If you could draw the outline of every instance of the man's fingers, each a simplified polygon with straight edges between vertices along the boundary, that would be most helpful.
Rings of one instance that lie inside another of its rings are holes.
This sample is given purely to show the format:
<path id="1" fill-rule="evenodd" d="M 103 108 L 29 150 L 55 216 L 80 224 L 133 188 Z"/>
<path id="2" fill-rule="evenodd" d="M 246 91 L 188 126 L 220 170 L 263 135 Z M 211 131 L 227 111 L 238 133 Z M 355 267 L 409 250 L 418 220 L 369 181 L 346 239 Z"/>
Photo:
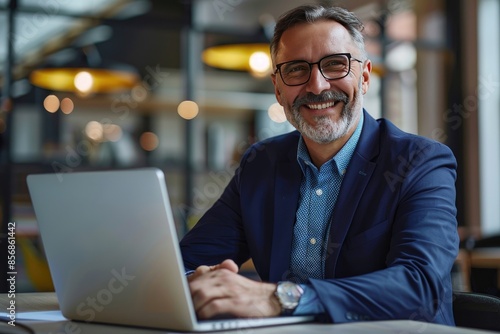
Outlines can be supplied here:
<path id="1" fill-rule="evenodd" d="M 233 260 L 228 259 L 226 260 L 225 260 L 220 264 L 216 267 L 219 267 L 216 269 L 225 269 L 229 270 L 234 273 L 238 273 L 239 269 L 237 265 Z"/>
<path id="2" fill-rule="evenodd" d="M 209 288 L 197 289 L 192 292 L 192 296 L 193 304 L 197 313 L 200 310 L 205 306 L 212 303 L 216 300 L 222 298 L 227 298 L 227 292 L 224 287 L 219 285 L 220 286 L 212 286 Z"/>
<path id="3" fill-rule="evenodd" d="M 228 292 L 222 287 L 217 287 L 212 290 L 219 290 L 208 296 L 204 296 L 205 299 L 203 303 L 200 303 L 196 309 L 197 316 L 201 319 L 208 319 L 221 316 L 244 317 L 244 318 L 259 317 L 277 316 L 281 309 L 278 305 L 275 311 L 275 306 L 271 304 L 268 298 L 256 297 L 257 294 L 251 293 L 245 293 L 229 295 L 224 293 Z"/>
<path id="4" fill-rule="evenodd" d="M 225 260 L 221 263 L 217 265 L 208 266 L 206 265 L 202 265 L 197 268 L 196 269 L 194 273 L 188 276 L 188 281 L 190 282 L 197 278 L 198 277 L 208 272 L 214 271 L 220 269 L 226 269 L 234 273 L 238 273 L 239 269 L 237 265 L 233 260 L 229 259 Z"/>
<path id="5" fill-rule="evenodd" d="M 234 312 L 234 308 L 230 300 L 226 298 L 220 298 L 216 299 L 213 299 L 206 303 L 200 306 L 196 311 L 197 316 L 201 319 L 208 319 L 216 317 L 219 317 L 224 314 L 235 316 Z"/>
<path id="6" fill-rule="evenodd" d="M 195 270 L 195 274 L 196 274 L 200 275 L 211 271 L 213 266 L 209 266 L 203 265 L 201 266 L 200 266 Z"/>

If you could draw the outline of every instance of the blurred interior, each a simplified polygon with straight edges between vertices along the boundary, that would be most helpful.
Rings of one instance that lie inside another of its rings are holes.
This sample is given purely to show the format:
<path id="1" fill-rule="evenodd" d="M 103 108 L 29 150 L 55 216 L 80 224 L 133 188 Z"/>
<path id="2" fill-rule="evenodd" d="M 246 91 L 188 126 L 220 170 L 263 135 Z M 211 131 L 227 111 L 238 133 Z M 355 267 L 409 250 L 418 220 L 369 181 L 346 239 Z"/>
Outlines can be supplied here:
<path id="1" fill-rule="evenodd" d="M 8 222 L 15 221 L 18 241 L 19 291 L 50 291 L 51 285 L 25 181 L 26 174 L 44 172 L 69 173 L 75 171 L 115 169 L 154 166 L 165 171 L 179 235 L 185 233 L 218 197 L 231 177 L 244 150 L 255 141 L 292 130 L 275 99 L 266 54 L 274 23 L 281 13 L 304 2 L 295 0 L 106 0 L 78 1 L 0 0 L 0 67 L 1 85 L 0 134 L 1 146 L 0 175 L 2 232 Z M 387 118 L 404 130 L 438 140 L 450 146 L 458 160 L 457 201 L 459 229 L 462 242 L 454 282 L 457 289 L 470 290 L 470 252 L 483 240 L 500 235 L 500 78 L 500 2 L 496 0 L 339 0 L 313 2 L 341 5 L 358 14 L 365 24 L 367 50 L 374 65 L 371 88 L 365 98 L 365 107 L 372 116 Z M 264 45 L 255 66 L 230 63 L 240 56 L 233 55 L 226 59 L 216 52 L 215 63 L 210 61 L 207 49 L 235 44 L 238 53 Z M 492 269 L 497 281 L 497 294 L 500 279 L 497 271 Z"/>

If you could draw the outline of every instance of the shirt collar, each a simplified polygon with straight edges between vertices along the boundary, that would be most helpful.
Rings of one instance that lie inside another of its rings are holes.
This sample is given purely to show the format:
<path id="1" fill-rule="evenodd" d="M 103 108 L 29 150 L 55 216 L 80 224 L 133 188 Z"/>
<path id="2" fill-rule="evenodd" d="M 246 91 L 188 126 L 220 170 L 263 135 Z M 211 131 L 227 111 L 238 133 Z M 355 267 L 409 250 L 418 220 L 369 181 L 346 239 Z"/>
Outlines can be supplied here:
<path id="1" fill-rule="evenodd" d="M 364 121 L 364 114 L 365 113 L 361 112 L 360 119 L 357 126 L 355 131 L 346 143 L 337 154 L 324 164 L 333 164 L 341 175 L 345 174 L 348 165 L 356 147 L 360 137 Z M 306 146 L 302 136 L 300 136 L 298 144 L 297 156 L 297 160 L 301 168 L 303 173 L 305 174 L 305 170 L 308 166 L 316 170 L 318 170 L 312 162 Z"/>

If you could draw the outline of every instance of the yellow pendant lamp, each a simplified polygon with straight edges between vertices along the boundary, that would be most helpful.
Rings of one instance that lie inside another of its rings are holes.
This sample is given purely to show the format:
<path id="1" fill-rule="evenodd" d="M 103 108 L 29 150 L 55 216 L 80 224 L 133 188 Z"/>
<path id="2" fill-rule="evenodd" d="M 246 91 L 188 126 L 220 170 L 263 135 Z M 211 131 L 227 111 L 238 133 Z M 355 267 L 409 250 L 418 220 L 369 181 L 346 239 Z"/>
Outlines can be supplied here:
<path id="1" fill-rule="evenodd" d="M 83 95 L 97 93 L 115 93 L 131 89 L 139 83 L 140 77 L 135 71 L 128 68 L 110 67 L 103 66 L 100 61 L 100 56 L 96 56 L 97 50 L 94 48 L 87 50 L 82 50 L 84 53 L 80 64 L 73 64 L 66 66 L 41 68 L 33 71 L 30 75 L 30 82 L 34 85 L 52 91 L 71 92 Z M 98 61 L 89 61 L 89 59 L 98 59 Z M 95 54 L 89 56 L 88 52 Z"/>
<path id="2" fill-rule="evenodd" d="M 271 72 L 271 61 L 269 48 L 269 44 L 265 43 L 253 43 L 245 44 L 234 44 L 222 45 L 210 47 L 203 51 L 202 55 L 202 59 L 204 63 L 212 67 L 228 70 L 243 71 L 247 71 L 256 75 L 265 75 Z"/>

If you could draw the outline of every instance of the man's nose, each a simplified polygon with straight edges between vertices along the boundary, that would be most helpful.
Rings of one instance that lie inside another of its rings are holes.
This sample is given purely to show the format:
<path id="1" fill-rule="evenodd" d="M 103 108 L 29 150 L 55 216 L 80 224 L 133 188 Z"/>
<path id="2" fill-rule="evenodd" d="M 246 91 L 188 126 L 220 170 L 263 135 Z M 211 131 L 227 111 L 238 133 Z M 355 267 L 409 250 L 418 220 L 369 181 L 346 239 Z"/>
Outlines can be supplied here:
<path id="1" fill-rule="evenodd" d="M 330 88 L 330 84 L 328 80 L 323 76 L 319 68 L 318 64 L 314 64 L 311 69 L 311 73 L 310 78 L 306 85 L 306 90 L 316 95 L 318 95 L 324 91 Z"/>

